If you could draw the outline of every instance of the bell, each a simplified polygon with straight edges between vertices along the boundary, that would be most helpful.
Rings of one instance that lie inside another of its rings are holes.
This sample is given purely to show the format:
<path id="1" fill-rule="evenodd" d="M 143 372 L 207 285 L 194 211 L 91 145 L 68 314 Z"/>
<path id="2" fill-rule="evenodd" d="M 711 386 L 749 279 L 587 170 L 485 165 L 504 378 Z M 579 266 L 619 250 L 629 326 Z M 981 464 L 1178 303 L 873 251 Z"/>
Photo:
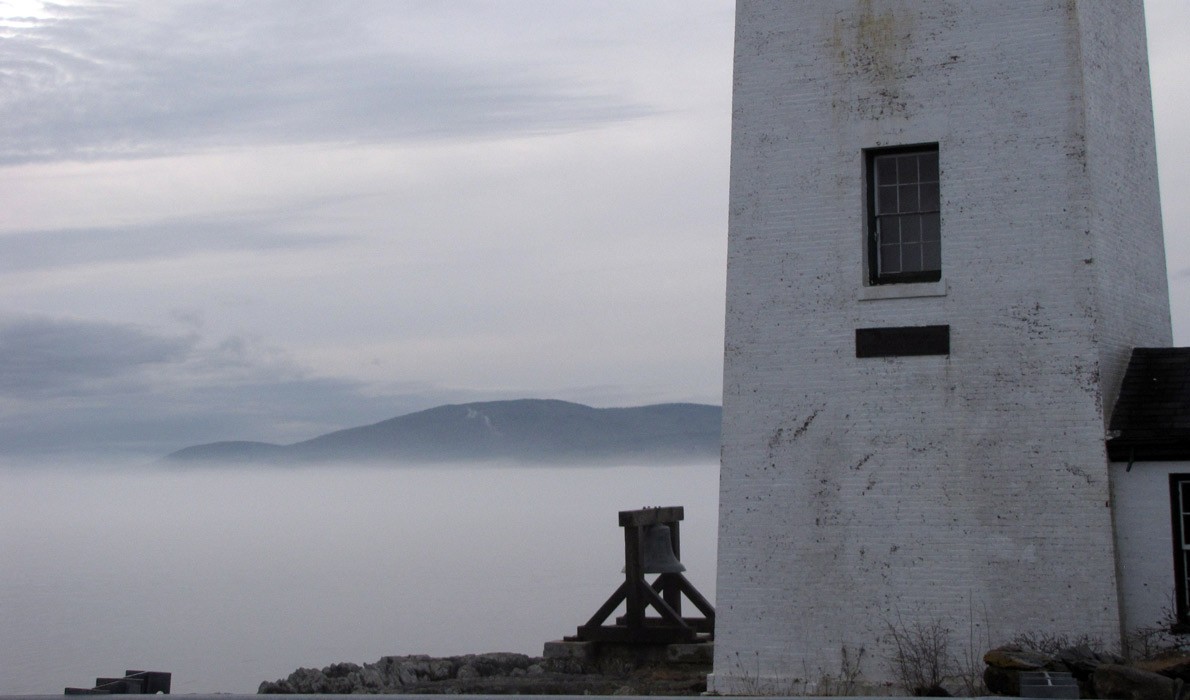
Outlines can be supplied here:
<path id="1" fill-rule="evenodd" d="M 645 529 L 641 550 L 642 573 L 676 573 L 687 569 L 678 559 L 673 552 L 669 526 L 662 524 L 655 524 Z"/>

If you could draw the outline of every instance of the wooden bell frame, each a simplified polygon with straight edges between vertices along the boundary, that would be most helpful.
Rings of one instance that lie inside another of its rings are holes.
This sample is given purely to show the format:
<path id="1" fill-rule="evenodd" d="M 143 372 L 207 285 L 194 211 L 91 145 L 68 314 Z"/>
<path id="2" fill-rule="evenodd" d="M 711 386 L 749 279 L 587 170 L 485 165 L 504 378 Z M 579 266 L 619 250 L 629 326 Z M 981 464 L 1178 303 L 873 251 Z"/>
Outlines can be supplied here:
<path id="1" fill-rule="evenodd" d="M 684 507 L 679 506 L 652 508 L 619 512 L 619 525 L 624 529 L 625 547 L 625 580 L 588 621 L 578 628 L 576 640 L 581 641 L 657 644 L 709 641 L 713 639 L 715 615 L 714 608 L 681 573 L 662 573 L 651 584 L 646 580 L 642 568 L 642 543 L 646 529 L 654 525 L 666 525 L 669 529 L 671 546 L 675 556 L 680 560 L 680 536 L 679 523 L 684 517 Z M 682 617 L 682 599 L 684 595 L 704 617 Z M 614 611 L 624 602 L 628 611 L 611 625 L 604 624 Z M 658 613 L 658 617 L 645 616 L 649 606 Z"/>

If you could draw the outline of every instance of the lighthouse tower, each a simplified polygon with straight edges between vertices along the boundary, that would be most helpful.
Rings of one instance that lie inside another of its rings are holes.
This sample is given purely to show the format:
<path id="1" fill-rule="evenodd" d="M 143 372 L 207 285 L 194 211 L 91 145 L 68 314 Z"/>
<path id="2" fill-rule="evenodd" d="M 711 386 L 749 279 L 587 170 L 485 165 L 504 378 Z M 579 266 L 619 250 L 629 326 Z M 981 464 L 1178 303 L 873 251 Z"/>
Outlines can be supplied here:
<path id="1" fill-rule="evenodd" d="M 1171 338 L 1142 3 L 1138 0 L 836 0 L 826 1 L 737 0 L 715 666 L 710 688 L 725 693 L 814 691 L 822 682 L 853 674 L 873 683 L 892 681 L 893 633 L 949 629 L 950 652 L 1028 632 L 1095 636 L 1110 644 L 1122 634 L 1105 431 L 1132 348 L 1169 346 Z"/>

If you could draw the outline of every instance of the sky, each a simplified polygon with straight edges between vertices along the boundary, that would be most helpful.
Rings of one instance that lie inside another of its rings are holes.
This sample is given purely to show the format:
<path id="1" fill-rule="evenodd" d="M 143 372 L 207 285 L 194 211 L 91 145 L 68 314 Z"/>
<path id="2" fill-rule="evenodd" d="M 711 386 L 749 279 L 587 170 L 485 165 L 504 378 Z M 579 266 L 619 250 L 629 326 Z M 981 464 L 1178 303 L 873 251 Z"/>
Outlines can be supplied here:
<path id="1" fill-rule="evenodd" d="M 191 444 L 232 438 L 288 442 L 445 403 L 535 397 L 617 406 L 673 401 L 720 402 L 721 387 L 734 3 L 730 0 L 429 0 L 334 2 L 295 0 L 137 2 L 0 0 L 0 458 L 155 457 Z M 1190 345 L 1190 206 L 1190 140 L 1179 122 L 1190 100 L 1190 2 L 1147 0 L 1146 7 L 1175 344 Z"/>

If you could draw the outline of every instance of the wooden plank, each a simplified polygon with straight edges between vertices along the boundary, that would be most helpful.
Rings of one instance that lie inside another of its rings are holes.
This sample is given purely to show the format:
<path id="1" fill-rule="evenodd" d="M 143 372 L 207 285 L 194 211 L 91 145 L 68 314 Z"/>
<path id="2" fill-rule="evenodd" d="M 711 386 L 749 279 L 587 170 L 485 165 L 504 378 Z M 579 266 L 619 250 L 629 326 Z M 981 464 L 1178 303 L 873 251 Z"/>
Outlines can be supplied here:
<path id="1" fill-rule="evenodd" d="M 595 613 L 585 625 L 599 627 L 626 598 L 628 585 L 623 582 L 612 595 Z"/>
<path id="2" fill-rule="evenodd" d="M 659 593 L 665 591 L 676 590 L 685 595 L 699 610 L 709 620 L 713 629 L 714 617 L 715 613 L 714 608 L 690 582 L 680 572 L 662 574 L 651 584 L 652 588 Z M 675 612 L 680 613 L 680 609 L 675 608 Z M 698 618 L 683 618 L 687 619 L 700 619 Z"/>
<path id="3" fill-rule="evenodd" d="M 642 582 L 640 589 L 646 602 L 654 608 L 661 615 L 661 619 L 676 627 L 683 628 L 688 628 L 682 619 L 658 594 L 651 586 L 646 585 Z M 629 623 L 629 627 L 633 626 L 633 621 L 630 616 Z M 643 616 L 640 624 L 643 625 Z"/>
<path id="4" fill-rule="evenodd" d="M 670 524 L 684 519 L 684 507 L 680 506 L 662 507 L 619 512 L 619 526 L 624 527 L 634 526 L 641 527 L 656 524 Z"/>
<path id="5" fill-rule="evenodd" d="M 697 633 L 689 628 L 680 628 L 665 626 L 646 626 L 634 630 L 624 626 L 605 626 L 593 628 L 579 627 L 578 636 L 584 641 L 653 644 L 667 644 L 694 641 L 697 637 Z"/>
<path id="6" fill-rule="evenodd" d="M 628 526 L 624 528 L 625 548 L 625 579 L 628 625 L 631 628 L 639 627 L 643 621 L 645 602 L 641 596 L 643 580 L 641 556 L 641 545 L 642 529 L 636 526 Z"/>
<path id="7" fill-rule="evenodd" d="M 665 584 L 662 589 L 663 596 L 667 603 L 680 616 L 682 612 L 681 593 L 680 589 L 676 586 Z M 681 550 L 680 541 L 680 522 L 674 521 L 668 525 L 670 533 L 670 545 L 676 559 L 680 560 L 680 554 Z"/>
<path id="8" fill-rule="evenodd" d="M 713 621 L 705 618 L 683 617 L 683 621 L 687 627 L 694 629 L 699 632 L 713 632 Z M 661 618 L 653 617 L 646 617 L 644 623 L 644 627 L 655 626 L 663 622 Z M 623 616 L 618 616 L 615 620 L 615 626 L 626 626 L 626 618 Z"/>
<path id="9" fill-rule="evenodd" d="M 680 573 L 670 574 L 676 578 L 682 591 L 686 596 L 705 617 L 713 623 L 715 612 L 714 608 L 690 582 Z"/>

